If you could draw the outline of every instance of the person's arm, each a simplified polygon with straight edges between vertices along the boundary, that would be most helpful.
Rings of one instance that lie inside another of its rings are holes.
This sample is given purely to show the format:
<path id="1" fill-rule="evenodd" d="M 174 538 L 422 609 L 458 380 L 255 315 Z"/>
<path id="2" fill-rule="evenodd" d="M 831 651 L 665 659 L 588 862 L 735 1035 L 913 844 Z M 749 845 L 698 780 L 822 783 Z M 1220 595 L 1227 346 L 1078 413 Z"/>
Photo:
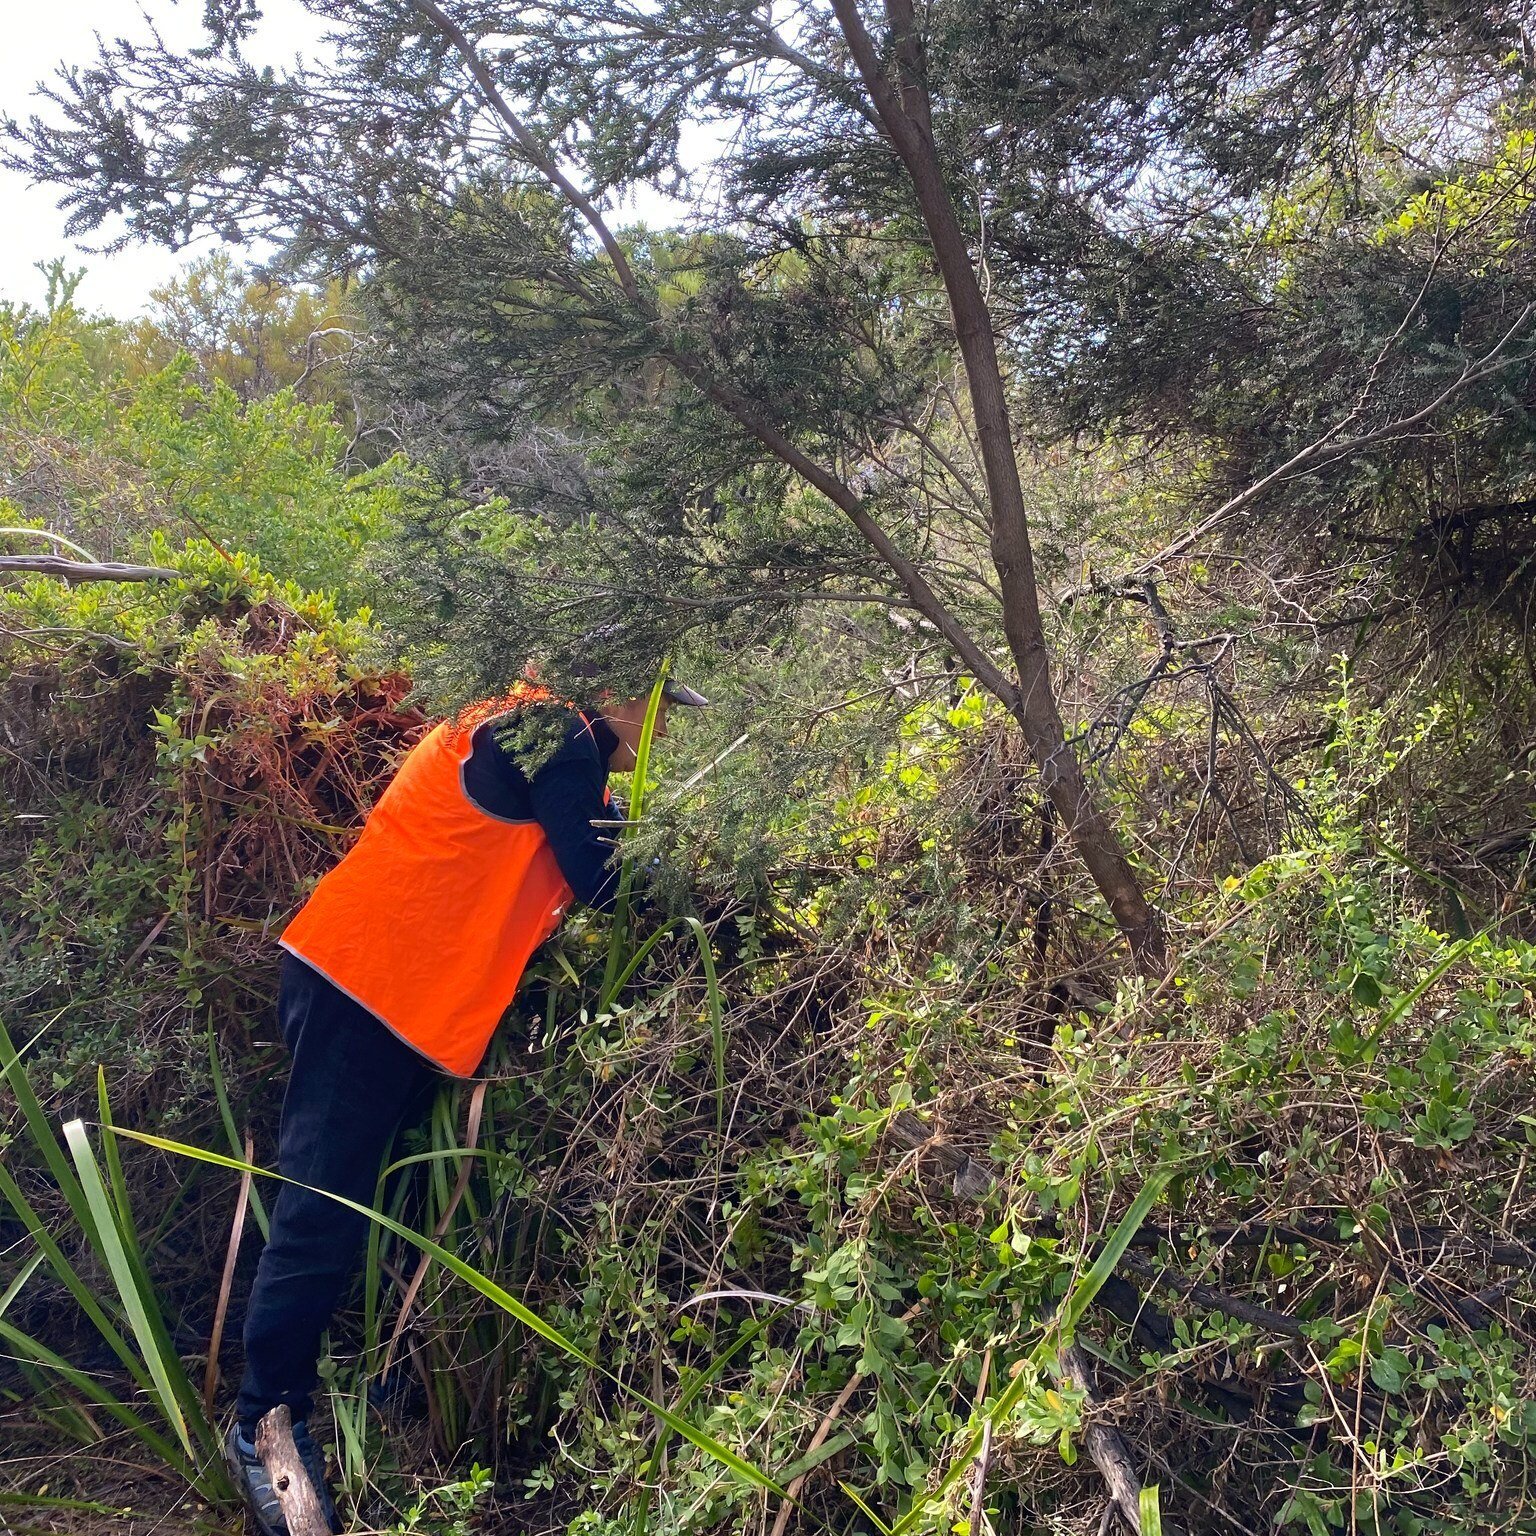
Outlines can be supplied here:
<path id="1" fill-rule="evenodd" d="M 608 772 L 590 732 L 578 722 L 554 755 L 530 780 L 530 796 L 534 815 L 545 833 L 562 874 L 578 901 L 603 911 L 613 910 L 620 877 L 611 835 L 593 826 L 593 822 L 612 820 L 614 814 L 603 798 Z"/>

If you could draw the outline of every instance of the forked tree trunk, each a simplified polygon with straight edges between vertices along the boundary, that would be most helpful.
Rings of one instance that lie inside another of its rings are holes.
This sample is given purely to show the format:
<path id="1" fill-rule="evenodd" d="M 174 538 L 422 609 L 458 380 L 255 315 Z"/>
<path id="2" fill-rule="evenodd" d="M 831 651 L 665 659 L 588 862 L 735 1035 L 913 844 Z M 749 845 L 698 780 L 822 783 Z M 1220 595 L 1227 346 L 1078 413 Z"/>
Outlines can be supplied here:
<path id="1" fill-rule="evenodd" d="M 886 75 L 853 0 L 831 0 L 873 104 L 874 114 L 908 169 L 949 298 L 969 387 L 988 488 L 991 516 L 991 553 L 1003 598 L 1003 624 L 1018 677 L 1010 677 L 947 607 L 850 486 L 801 450 L 767 415 L 703 359 L 663 344 L 658 353 L 782 461 L 844 511 L 978 681 L 1013 711 L 1039 769 L 1044 789 L 1144 972 L 1162 975 L 1166 952 L 1160 920 L 1146 898 L 1114 830 L 1099 809 L 1066 737 L 1053 690 L 1035 579 L 1029 532 L 992 324 L 936 154 L 912 0 L 888 0 L 888 16 L 898 58 L 897 84 Z M 412 0 L 417 10 L 460 53 L 485 98 L 531 163 L 589 224 L 613 262 L 616 286 L 651 324 L 660 318 L 635 280 L 623 250 L 594 205 L 558 168 L 500 92 L 466 32 L 433 0 Z"/>

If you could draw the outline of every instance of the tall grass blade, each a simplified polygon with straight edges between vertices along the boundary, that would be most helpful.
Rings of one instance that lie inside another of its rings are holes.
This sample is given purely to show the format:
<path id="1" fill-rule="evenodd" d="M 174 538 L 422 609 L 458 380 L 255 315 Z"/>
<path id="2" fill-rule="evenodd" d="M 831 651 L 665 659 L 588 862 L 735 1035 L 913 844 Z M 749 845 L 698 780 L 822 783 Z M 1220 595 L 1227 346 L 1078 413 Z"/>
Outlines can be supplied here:
<path id="1" fill-rule="evenodd" d="M 98 1067 L 98 1100 L 102 1138 L 102 1155 L 110 1183 L 110 1208 L 136 1294 L 143 1301 L 143 1311 L 153 1335 L 155 1348 L 145 1354 L 153 1378 L 156 1361 L 160 1362 L 195 1441 L 205 1448 L 217 1440 L 203 1413 L 201 1395 L 179 1357 L 158 1301 L 157 1293 L 141 1246 L 119 1154 L 103 1068 Z"/>
<path id="2" fill-rule="evenodd" d="M 705 1432 L 626 1383 L 525 1304 L 450 1251 L 384 1213 L 331 1192 L 300 1185 L 362 1215 L 424 1251 L 490 1301 L 566 1355 L 598 1373 L 689 1441 L 749 1484 L 786 1499 L 787 1494 L 772 1477 Z M 145 1132 L 117 1128 L 115 1134 L 153 1147 L 242 1173 L 265 1174 L 287 1183 L 299 1183 L 233 1158 Z M 73 1122 L 83 1139 L 83 1127 Z"/>
<path id="3" fill-rule="evenodd" d="M 464 1146 L 445 1149 L 450 1155 L 462 1155 L 458 1177 L 433 1229 L 432 1239 L 440 1243 L 447 1232 L 453 1216 L 466 1193 L 474 1166 L 483 1108 L 488 1084 L 483 1078 L 473 1087 L 467 1112 Z M 382 1371 L 389 1370 L 402 1335 L 409 1321 L 414 1303 L 428 1272 L 430 1255 L 423 1253 L 401 1300 L 395 1325 L 385 1352 Z M 452 1128 L 450 1123 L 448 1135 L 452 1141 Z M 440 1168 L 445 1165 L 439 1161 L 434 1167 Z"/>
<path id="4" fill-rule="evenodd" d="M 850 1484 L 839 1479 L 839 1485 L 843 1491 L 873 1525 L 880 1536 L 895 1536 L 895 1532 L 900 1531 L 902 1527 L 893 1528 L 887 1525 Z"/>
<path id="5" fill-rule="evenodd" d="M 1141 1536 L 1162 1536 L 1162 1524 L 1159 1486 L 1154 1484 L 1142 1487 L 1139 1497 L 1139 1517 Z"/>
<path id="6" fill-rule="evenodd" d="M 68 1161 L 60 1150 L 50 1121 L 35 1093 L 5 1027 L 0 1023 L 0 1074 L 9 1085 L 31 1133 L 32 1142 L 43 1157 L 51 1173 L 78 1220 L 83 1208 L 83 1195 Z"/>
<path id="7" fill-rule="evenodd" d="M 1076 1283 L 1067 1297 L 1047 1338 L 1070 1340 L 1087 1308 L 1110 1277 L 1144 1223 L 1153 1206 L 1162 1195 L 1172 1178 L 1172 1170 L 1156 1172 L 1147 1182 L 1104 1244 L 1090 1269 Z"/>
<path id="8" fill-rule="evenodd" d="M 766 1322 L 754 1321 L 741 1330 L 738 1337 L 729 1347 L 713 1357 L 707 1369 L 699 1374 L 679 1396 L 675 1412 L 681 1413 L 687 1409 L 706 1387 L 716 1380 L 733 1358 L 765 1329 Z M 653 1484 L 648 1482 L 642 1484 L 631 1526 L 632 1536 L 645 1536 L 648 1526 Z M 653 1476 L 669 1438 L 669 1429 L 665 1426 L 659 1431 L 648 1459 L 649 1476 Z"/>
<path id="9" fill-rule="evenodd" d="M 153 1383 L 154 1394 L 189 1462 L 197 1459 L 172 1375 L 183 1370 L 173 1353 L 169 1362 L 162 1353 L 161 1328 L 157 1328 L 122 1238 L 82 1121 L 75 1119 L 64 1126 L 64 1137 L 76 1167 L 91 1221 L 87 1233 L 93 1247 L 105 1260 Z"/>
<path id="10" fill-rule="evenodd" d="M 599 996 L 601 1010 L 609 1007 L 623 984 L 616 979 L 623 962 L 622 958 L 628 939 L 634 862 L 626 856 L 621 862 L 619 885 L 614 908 L 603 981 Z M 630 821 L 638 824 L 644 813 L 650 747 L 670 661 L 664 660 L 651 690 L 637 750 L 636 766 L 631 775 Z"/>
<path id="11" fill-rule="evenodd" d="M 197 1482 L 190 1455 L 184 1459 L 181 1450 L 91 1376 L 60 1356 L 38 1340 L 0 1318 L 0 1339 L 11 1345 L 23 1360 L 34 1362 L 75 1390 L 80 1396 L 103 1410 L 126 1428 L 135 1439 L 192 1482 Z"/>
<path id="12" fill-rule="evenodd" d="M 46 1257 L 55 1276 L 67 1289 L 108 1346 L 140 1386 L 148 1389 L 150 1382 L 142 1362 L 122 1335 L 116 1319 L 110 1318 L 92 1288 L 86 1285 L 38 1216 L 5 1166 L 0 1162 L 0 1192 Z"/>
<path id="13" fill-rule="evenodd" d="M 43 1262 L 46 1256 L 43 1252 L 39 1251 L 23 1265 L 0 1298 L 0 1317 L 3 1317 L 12 1302 L 25 1286 L 35 1271 Z"/>
<path id="14" fill-rule="evenodd" d="M 1367 1049 L 1375 1047 L 1384 1033 L 1414 1007 L 1424 996 L 1473 946 L 1488 930 L 1484 930 L 1454 944 L 1418 983 L 1384 1011 L 1378 1024 L 1365 1039 Z"/>
<path id="15" fill-rule="evenodd" d="M 0 1192 L 49 1260 L 51 1268 L 137 1383 L 146 1388 L 151 1384 L 143 1366 L 122 1335 L 116 1319 L 109 1317 L 92 1289 L 83 1282 L 4 1164 L 0 1164 Z M 9 1086 L 30 1132 L 32 1146 L 42 1157 L 78 1225 L 89 1235 L 92 1219 L 83 1190 L 62 1150 L 5 1028 L 0 1023 L 0 1074 Z"/>

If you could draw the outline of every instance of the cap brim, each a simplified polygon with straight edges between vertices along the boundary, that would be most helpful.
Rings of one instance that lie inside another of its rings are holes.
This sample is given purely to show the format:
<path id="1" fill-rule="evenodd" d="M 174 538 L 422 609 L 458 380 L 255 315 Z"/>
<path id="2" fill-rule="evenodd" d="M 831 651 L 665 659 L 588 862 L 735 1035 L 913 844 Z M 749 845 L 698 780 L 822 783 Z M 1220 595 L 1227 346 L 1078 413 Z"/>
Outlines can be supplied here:
<path id="1" fill-rule="evenodd" d="M 662 696 L 672 703 L 693 707 L 709 707 L 709 700 L 699 692 L 680 683 L 669 680 L 663 684 Z"/>

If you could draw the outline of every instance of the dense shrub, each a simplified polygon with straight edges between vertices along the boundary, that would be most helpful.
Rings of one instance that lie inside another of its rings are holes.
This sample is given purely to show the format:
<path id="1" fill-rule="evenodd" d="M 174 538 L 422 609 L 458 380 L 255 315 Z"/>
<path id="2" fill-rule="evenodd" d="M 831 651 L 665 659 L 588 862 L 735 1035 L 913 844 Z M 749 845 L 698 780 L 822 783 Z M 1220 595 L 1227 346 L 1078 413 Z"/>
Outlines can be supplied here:
<path id="1" fill-rule="evenodd" d="M 368 468 L 342 468 L 350 444 L 329 403 L 306 404 L 289 388 L 248 400 L 220 376 L 199 383 L 197 362 L 185 351 L 146 371 L 126 332 L 111 322 L 84 317 L 66 305 L 46 314 L 0 305 L 0 525 L 42 522 L 103 557 L 132 558 L 158 530 L 179 541 L 191 535 L 255 557 L 279 577 L 327 591 L 347 614 L 366 602 L 373 589 L 361 557 L 422 494 L 422 484 L 400 456 Z"/>

